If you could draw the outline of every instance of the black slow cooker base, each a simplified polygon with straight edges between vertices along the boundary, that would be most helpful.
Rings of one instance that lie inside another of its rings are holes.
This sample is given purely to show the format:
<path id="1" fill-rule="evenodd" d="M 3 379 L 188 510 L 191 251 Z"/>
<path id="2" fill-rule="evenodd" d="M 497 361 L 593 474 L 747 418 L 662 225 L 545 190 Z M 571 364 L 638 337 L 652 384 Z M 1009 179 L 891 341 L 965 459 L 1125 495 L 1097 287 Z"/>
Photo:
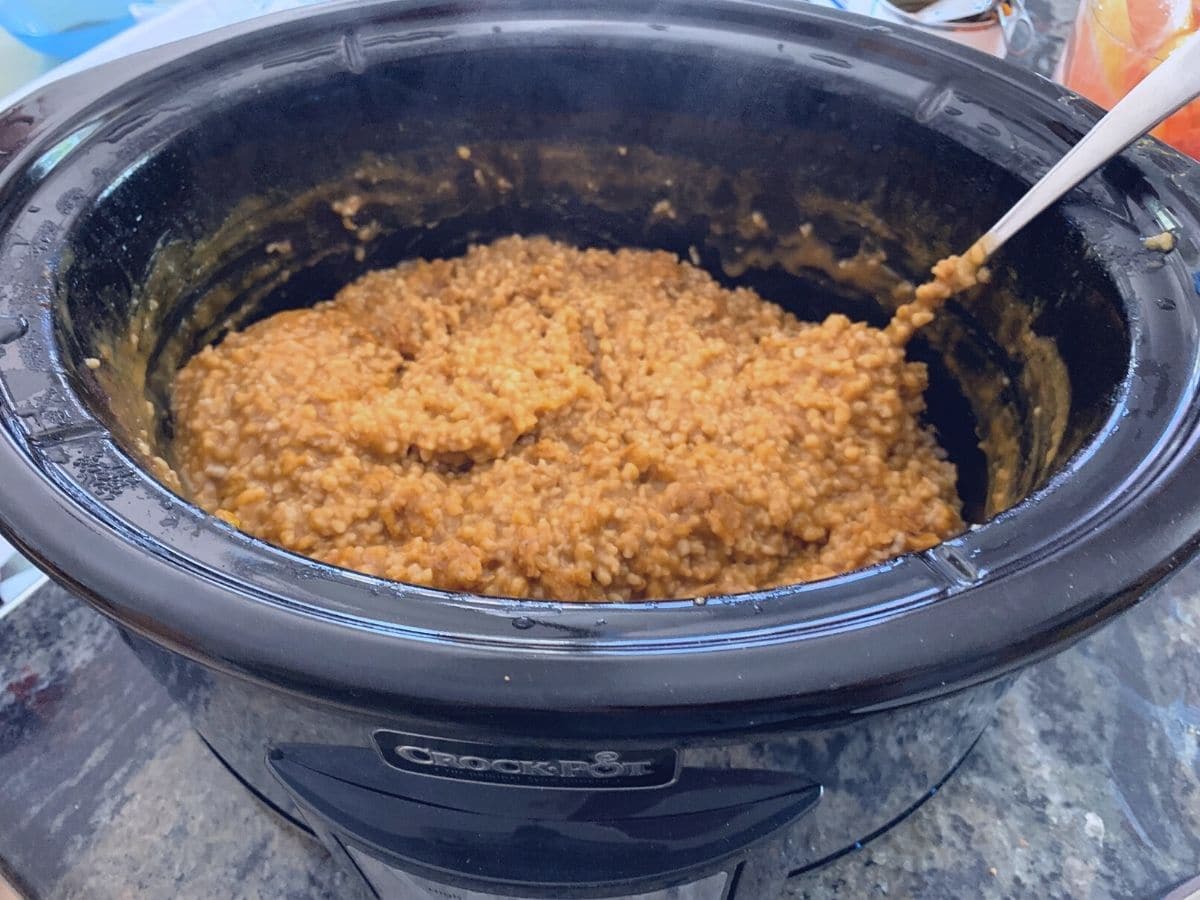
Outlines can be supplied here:
<path id="1" fill-rule="evenodd" d="M 842 857 L 863 848 L 872 841 L 904 822 L 945 787 L 971 755 L 982 736 L 982 733 L 954 764 L 944 777 L 911 805 L 894 818 L 876 830 L 824 858 L 787 872 L 789 878 L 797 877 L 829 864 Z M 252 796 L 285 824 L 295 828 L 314 840 L 319 840 L 318 835 L 293 811 L 293 807 L 286 808 L 259 791 L 239 774 L 198 731 L 197 736 L 213 756 L 234 779 Z"/>

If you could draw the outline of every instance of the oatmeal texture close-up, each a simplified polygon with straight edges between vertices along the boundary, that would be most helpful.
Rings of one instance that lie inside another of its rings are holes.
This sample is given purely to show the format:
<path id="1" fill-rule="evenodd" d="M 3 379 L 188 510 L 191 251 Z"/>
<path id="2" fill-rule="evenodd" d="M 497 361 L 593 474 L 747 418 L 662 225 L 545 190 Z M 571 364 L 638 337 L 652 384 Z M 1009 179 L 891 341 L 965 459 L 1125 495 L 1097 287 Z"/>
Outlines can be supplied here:
<path id="1" fill-rule="evenodd" d="M 461 591 L 571 601 L 698 597 L 819 579 L 933 545 L 962 529 L 955 470 L 923 421 L 926 367 L 905 358 L 904 339 L 839 315 L 807 323 L 748 289 L 725 289 L 704 271 L 663 251 L 579 249 L 543 238 L 509 237 L 448 260 L 416 261 L 366 274 L 325 303 L 273 315 L 196 354 L 177 377 L 172 400 L 176 434 L 173 460 L 185 490 L 199 505 L 254 536 L 332 564 L 402 581 Z"/>

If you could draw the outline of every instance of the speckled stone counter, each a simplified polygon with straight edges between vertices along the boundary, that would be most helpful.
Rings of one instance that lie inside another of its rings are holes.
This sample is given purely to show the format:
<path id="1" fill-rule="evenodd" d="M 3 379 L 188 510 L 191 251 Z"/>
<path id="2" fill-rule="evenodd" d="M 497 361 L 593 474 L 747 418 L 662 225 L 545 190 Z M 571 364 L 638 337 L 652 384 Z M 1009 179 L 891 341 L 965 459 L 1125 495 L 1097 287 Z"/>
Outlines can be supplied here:
<path id="1" fill-rule="evenodd" d="M 1193 565 L 1127 615 L 1060 656 L 1029 669 L 1004 701 L 995 722 L 953 778 L 921 809 L 864 848 L 790 882 L 788 897 L 1055 898 L 1156 898 L 1200 869 L 1200 565 Z M 321 846 L 260 804 L 214 759 L 111 627 L 92 610 L 56 587 L 46 587 L 0 621 L 0 856 L 9 878 L 32 897 L 102 900 L 137 897 L 364 898 L 365 892 L 333 864 Z"/>

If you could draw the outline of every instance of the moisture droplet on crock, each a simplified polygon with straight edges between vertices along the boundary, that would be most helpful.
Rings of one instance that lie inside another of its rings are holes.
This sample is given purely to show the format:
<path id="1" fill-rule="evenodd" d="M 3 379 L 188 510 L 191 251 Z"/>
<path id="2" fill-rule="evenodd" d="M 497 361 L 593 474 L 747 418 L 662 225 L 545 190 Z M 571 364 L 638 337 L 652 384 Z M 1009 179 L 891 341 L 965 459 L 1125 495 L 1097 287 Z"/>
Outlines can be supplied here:
<path id="1" fill-rule="evenodd" d="M 515 628 L 522 630 L 527 630 L 534 627 L 535 623 L 533 620 L 527 617 L 520 617 L 513 620 L 512 623 Z"/>
<path id="2" fill-rule="evenodd" d="M 1169 298 L 1161 297 L 1155 300 L 1156 305 L 1161 309 L 1167 311 L 1174 310 L 1176 307 L 1175 301 Z"/>

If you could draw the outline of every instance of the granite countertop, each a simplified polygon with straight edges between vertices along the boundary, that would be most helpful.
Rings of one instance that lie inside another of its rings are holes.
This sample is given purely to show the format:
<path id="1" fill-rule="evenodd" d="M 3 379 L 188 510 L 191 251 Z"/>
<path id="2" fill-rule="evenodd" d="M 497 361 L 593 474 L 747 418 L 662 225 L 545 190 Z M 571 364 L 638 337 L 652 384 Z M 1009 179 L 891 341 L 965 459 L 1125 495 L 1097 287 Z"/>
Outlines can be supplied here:
<path id="1" fill-rule="evenodd" d="M 1156 898 L 1200 871 L 1200 564 L 1193 564 L 1127 614 L 1070 650 L 1025 672 L 1001 705 L 996 719 L 967 760 L 932 800 L 867 847 L 790 882 L 787 897 L 1056 898 Z M 57 586 L 47 585 L 19 606 L 0 608 L 0 872 L 31 898 L 105 900 L 136 897 L 367 898 L 364 890 L 333 863 L 321 846 L 261 805 L 211 756 L 185 720 L 104 619 Z M 1030 0 L 1042 37 L 1026 64 L 1049 75 L 1074 12 L 1074 0 Z"/>

